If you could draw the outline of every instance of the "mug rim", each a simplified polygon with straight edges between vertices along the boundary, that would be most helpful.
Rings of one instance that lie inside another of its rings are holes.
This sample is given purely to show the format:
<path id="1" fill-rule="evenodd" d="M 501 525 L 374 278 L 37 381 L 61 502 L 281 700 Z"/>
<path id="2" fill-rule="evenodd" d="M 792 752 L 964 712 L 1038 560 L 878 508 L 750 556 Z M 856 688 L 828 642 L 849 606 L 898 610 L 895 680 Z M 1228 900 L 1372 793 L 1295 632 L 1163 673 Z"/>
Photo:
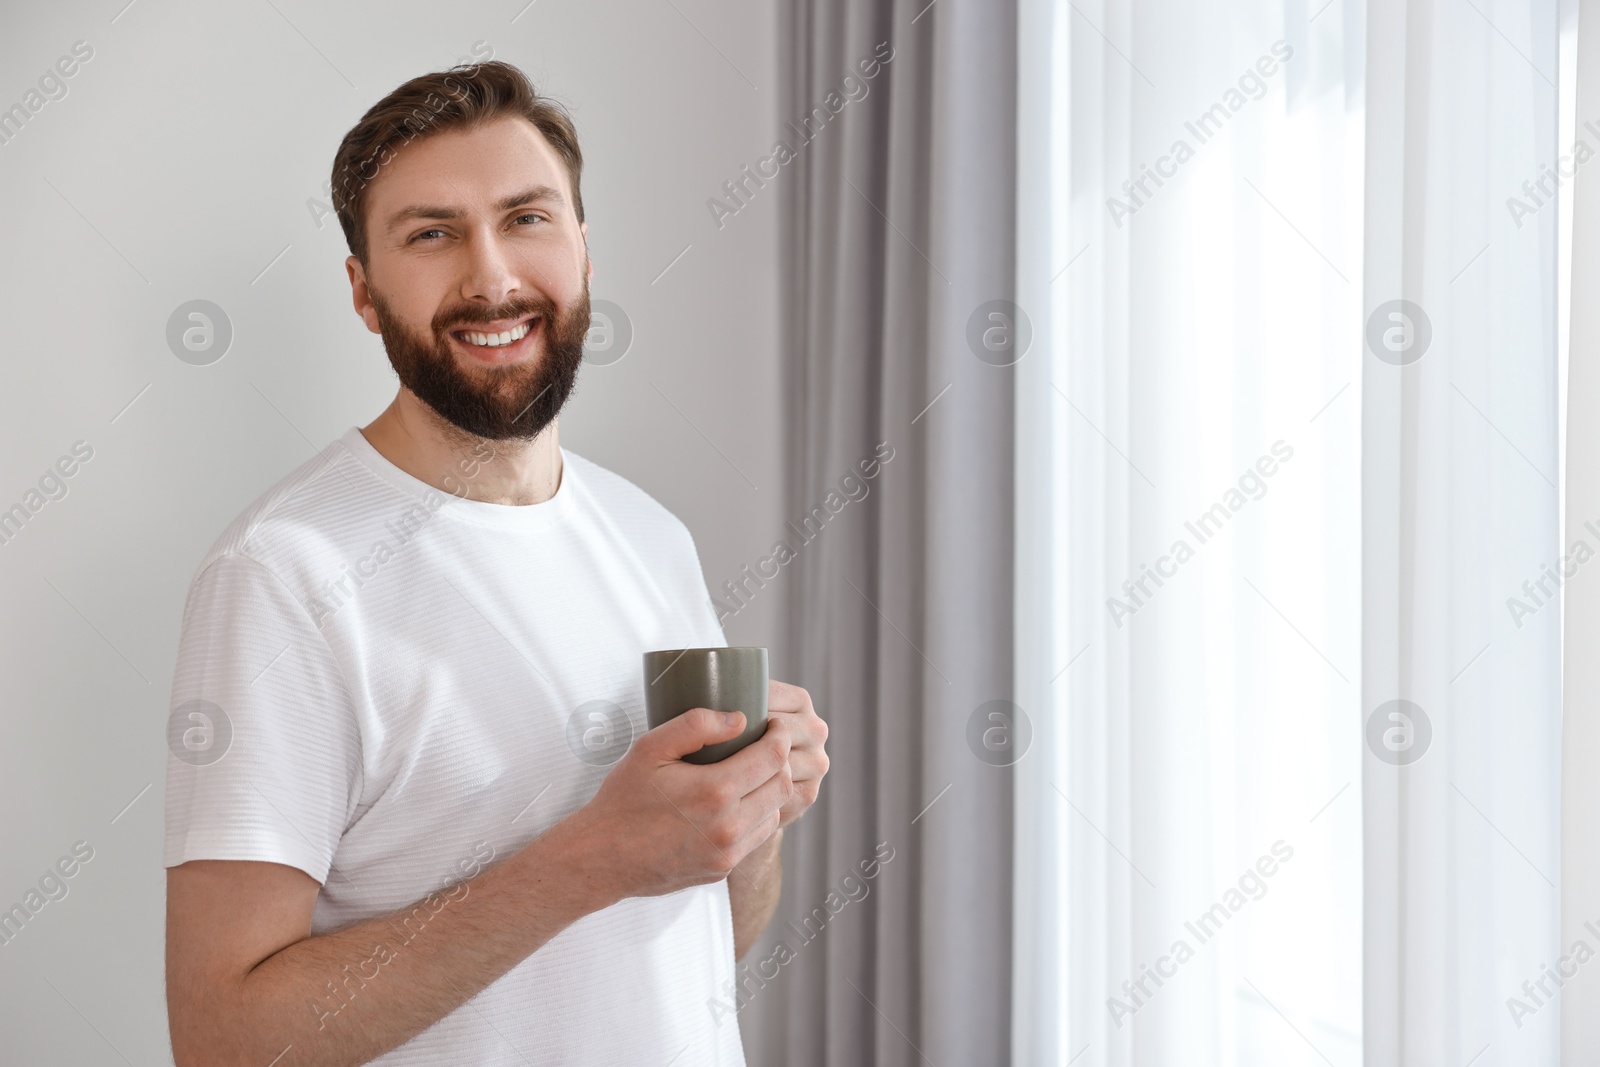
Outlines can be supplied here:
<path id="1" fill-rule="evenodd" d="M 679 655 L 694 652 L 767 652 L 767 646 L 709 646 L 674 649 L 664 649 L 648 650 L 643 653 L 644 656 L 667 655 Z"/>

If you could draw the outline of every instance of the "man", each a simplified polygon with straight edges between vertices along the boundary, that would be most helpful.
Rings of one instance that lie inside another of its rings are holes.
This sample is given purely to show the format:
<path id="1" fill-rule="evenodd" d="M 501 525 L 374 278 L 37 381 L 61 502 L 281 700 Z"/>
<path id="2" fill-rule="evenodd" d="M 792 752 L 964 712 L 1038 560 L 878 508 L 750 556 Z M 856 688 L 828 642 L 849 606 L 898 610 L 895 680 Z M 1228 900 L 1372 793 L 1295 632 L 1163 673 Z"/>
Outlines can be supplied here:
<path id="1" fill-rule="evenodd" d="M 643 732 L 643 650 L 725 645 L 687 528 L 632 483 L 558 446 L 557 414 L 573 388 L 589 320 L 588 263 L 577 138 L 563 110 L 537 96 L 517 68 L 494 62 L 410 80 L 370 110 L 343 140 L 334 164 L 335 203 L 352 252 L 347 264 L 355 309 L 382 340 L 402 386 L 388 410 L 302 466 L 244 511 L 201 561 L 186 603 L 173 695 L 167 804 L 169 1022 L 177 1065 L 743 1064 L 737 1022 L 710 1008 L 733 998 L 734 965 L 768 922 L 779 894 L 781 833 L 814 802 L 827 767 L 825 726 L 802 688 L 771 682 L 769 727 L 758 741 L 722 762 L 701 767 L 680 757 L 740 733 L 744 717 L 699 709 Z"/>

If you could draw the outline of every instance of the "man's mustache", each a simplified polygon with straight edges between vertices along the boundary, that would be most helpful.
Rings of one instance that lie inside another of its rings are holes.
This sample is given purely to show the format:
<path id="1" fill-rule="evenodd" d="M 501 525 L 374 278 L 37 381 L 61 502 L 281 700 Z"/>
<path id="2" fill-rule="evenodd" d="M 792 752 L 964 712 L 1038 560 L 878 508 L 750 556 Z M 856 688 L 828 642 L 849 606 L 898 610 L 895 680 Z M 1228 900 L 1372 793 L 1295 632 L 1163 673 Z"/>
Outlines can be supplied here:
<path id="1" fill-rule="evenodd" d="M 511 319 L 520 319 L 533 315 L 552 322 L 556 317 L 556 309 L 553 303 L 546 300 L 494 309 L 452 311 L 449 315 L 436 318 L 434 327 L 437 332 L 447 333 L 453 330 Z M 440 325 L 441 319 L 446 324 Z"/>

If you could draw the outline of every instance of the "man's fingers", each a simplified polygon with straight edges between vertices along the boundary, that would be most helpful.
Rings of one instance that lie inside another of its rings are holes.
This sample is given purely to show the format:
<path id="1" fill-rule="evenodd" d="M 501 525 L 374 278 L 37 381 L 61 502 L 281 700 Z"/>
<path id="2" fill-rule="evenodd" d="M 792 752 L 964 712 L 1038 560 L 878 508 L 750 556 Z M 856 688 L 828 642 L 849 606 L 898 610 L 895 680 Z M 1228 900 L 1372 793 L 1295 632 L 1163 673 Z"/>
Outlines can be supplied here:
<path id="1" fill-rule="evenodd" d="M 804 691 L 799 687 L 774 679 L 769 679 L 768 712 L 788 713 L 800 710 L 803 704 L 802 695 Z"/>
<path id="2" fill-rule="evenodd" d="M 827 757 L 820 752 L 803 752 L 799 748 L 789 753 L 789 776 L 796 782 L 815 782 L 822 781 L 822 776 L 827 773 Z"/>
<path id="3" fill-rule="evenodd" d="M 793 794 L 795 788 L 786 766 L 781 768 L 753 791 L 742 798 L 739 807 L 741 820 L 747 820 L 756 825 L 771 812 L 779 809 Z"/>
<path id="4" fill-rule="evenodd" d="M 769 779 L 782 766 L 788 766 L 792 733 L 788 723 L 769 718 L 762 737 L 738 752 L 713 765 L 721 773 L 727 774 L 731 783 L 741 796 L 747 795 Z"/>
<path id="5" fill-rule="evenodd" d="M 705 745 L 728 740 L 738 735 L 745 725 L 745 720 L 741 715 L 721 713 L 702 708 L 693 708 L 671 719 L 641 736 L 640 741 L 653 748 L 657 756 L 664 759 L 680 759 L 685 755 L 696 752 Z"/>
<path id="6" fill-rule="evenodd" d="M 769 710 L 781 713 L 800 713 L 812 711 L 812 702 L 809 694 L 804 688 L 774 679 L 769 679 Z"/>
<path id="7" fill-rule="evenodd" d="M 769 679 L 769 698 L 768 702 L 769 718 L 787 723 L 793 731 L 793 745 L 795 749 L 823 746 L 829 733 L 826 721 L 816 714 L 809 694 L 805 689 L 774 679 Z"/>

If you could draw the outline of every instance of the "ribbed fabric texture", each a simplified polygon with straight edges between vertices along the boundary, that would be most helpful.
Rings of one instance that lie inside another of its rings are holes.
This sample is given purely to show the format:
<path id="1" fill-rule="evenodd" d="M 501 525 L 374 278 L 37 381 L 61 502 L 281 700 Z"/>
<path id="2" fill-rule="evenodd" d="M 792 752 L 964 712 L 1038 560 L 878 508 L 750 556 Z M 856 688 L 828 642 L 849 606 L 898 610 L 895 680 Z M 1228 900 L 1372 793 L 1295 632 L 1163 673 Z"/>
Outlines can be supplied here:
<path id="1" fill-rule="evenodd" d="M 202 711 L 189 745 L 169 738 L 164 865 L 196 859 L 272 861 L 298 867 L 322 883 L 313 918 L 314 934 L 393 911 L 463 878 L 487 857 L 503 858 L 590 799 L 611 767 L 581 743 L 594 711 L 620 707 L 636 737 L 645 727 L 641 654 L 650 649 L 725 645 L 688 529 L 658 502 L 622 477 L 563 449 L 563 473 L 555 496 L 540 505 L 510 506 L 463 499 L 432 487 L 390 464 L 354 427 L 248 507 L 202 559 L 186 600 L 171 706 Z M 734 936 L 725 881 L 660 897 L 632 898 L 579 920 L 465 1005 L 374 1064 L 409 1065 L 645 1064 L 743 1065 L 737 1019 L 712 1005 L 731 1002 Z"/>

